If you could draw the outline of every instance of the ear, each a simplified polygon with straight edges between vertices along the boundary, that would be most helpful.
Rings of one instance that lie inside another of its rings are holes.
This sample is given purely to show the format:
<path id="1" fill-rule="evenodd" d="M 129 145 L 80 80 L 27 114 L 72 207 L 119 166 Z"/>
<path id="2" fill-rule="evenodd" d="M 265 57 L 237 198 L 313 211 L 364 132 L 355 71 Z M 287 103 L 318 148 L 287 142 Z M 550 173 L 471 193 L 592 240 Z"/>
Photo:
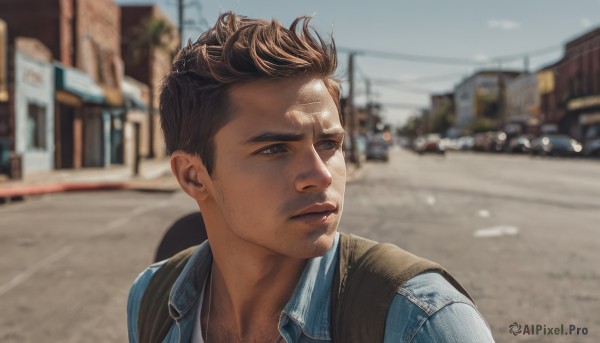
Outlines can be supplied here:
<path id="1" fill-rule="evenodd" d="M 198 201 L 205 200 L 209 195 L 207 184 L 210 182 L 210 177 L 200 157 L 181 151 L 175 151 L 171 156 L 171 169 L 182 189 L 191 197 Z"/>

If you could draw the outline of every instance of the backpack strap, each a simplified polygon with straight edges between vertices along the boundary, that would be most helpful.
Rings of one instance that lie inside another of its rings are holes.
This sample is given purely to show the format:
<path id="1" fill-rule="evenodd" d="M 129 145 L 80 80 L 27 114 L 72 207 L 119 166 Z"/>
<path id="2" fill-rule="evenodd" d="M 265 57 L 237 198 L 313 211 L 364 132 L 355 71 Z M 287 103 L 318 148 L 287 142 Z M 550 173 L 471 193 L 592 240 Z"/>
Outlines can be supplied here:
<path id="1" fill-rule="evenodd" d="M 471 300 L 470 296 L 464 288 L 438 264 L 414 255 L 394 245 L 385 243 L 377 243 L 354 235 L 341 233 L 339 247 L 339 267 L 334 278 L 332 305 L 332 333 L 334 342 L 354 343 L 365 342 L 383 342 L 388 309 L 396 293 L 408 280 L 426 271 L 436 271 L 443 275 L 453 286 Z"/>
<path id="2" fill-rule="evenodd" d="M 143 294 L 139 310 L 138 329 L 138 337 L 140 343 L 161 343 L 171 327 L 174 321 L 169 312 L 168 304 L 171 289 L 174 284 L 198 246 L 187 249 L 170 258 L 156 271 Z"/>

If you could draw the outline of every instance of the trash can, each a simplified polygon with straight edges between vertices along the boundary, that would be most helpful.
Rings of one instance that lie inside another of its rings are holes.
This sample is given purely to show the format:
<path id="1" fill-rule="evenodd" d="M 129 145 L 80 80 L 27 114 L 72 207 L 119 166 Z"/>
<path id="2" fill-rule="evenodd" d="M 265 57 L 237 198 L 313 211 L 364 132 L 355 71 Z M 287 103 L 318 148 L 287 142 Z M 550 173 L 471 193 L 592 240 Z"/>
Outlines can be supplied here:
<path id="1" fill-rule="evenodd" d="M 12 179 L 22 179 L 22 158 L 20 155 L 13 153 L 12 152 L 10 158 L 10 162 L 9 177 Z"/>

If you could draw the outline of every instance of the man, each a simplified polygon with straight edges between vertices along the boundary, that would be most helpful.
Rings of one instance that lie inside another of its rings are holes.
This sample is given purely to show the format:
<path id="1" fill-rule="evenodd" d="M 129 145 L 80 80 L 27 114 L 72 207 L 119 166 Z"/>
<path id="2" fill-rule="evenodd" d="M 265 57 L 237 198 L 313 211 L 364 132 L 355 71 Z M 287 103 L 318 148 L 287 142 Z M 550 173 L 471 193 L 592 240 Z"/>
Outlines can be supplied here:
<path id="1" fill-rule="evenodd" d="M 180 52 L 161 90 L 161 119 L 173 171 L 182 189 L 197 202 L 205 221 L 208 240 L 195 249 L 167 290 L 170 319 L 163 342 L 332 342 L 331 307 L 336 265 L 340 259 L 338 225 L 343 211 L 346 171 L 342 147 L 345 134 L 339 109 L 340 89 L 333 77 L 336 66 L 335 46 L 309 31 L 308 18 L 299 18 L 287 29 L 275 21 L 254 20 L 225 12 L 210 30 Z M 394 293 L 385 320 L 384 342 L 493 342 L 489 329 L 471 301 L 436 272 L 427 272 L 412 278 Z M 141 341 L 140 332 L 151 330 L 141 317 L 152 311 L 141 310 L 148 285 L 166 264 L 162 262 L 149 267 L 135 282 L 129 295 L 128 316 L 130 342 Z"/>

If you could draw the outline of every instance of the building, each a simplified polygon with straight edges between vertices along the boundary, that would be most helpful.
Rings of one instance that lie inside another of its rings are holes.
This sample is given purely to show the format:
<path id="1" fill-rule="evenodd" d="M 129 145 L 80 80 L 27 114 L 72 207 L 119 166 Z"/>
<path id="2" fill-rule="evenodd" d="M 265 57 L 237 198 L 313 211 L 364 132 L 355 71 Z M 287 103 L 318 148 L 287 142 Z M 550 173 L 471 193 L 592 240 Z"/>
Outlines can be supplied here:
<path id="1" fill-rule="evenodd" d="M 454 99 L 456 115 L 455 121 L 452 128 L 449 130 L 448 135 L 454 137 L 464 134 L 472 133 L 476 120 L 480 118 L 485 118 L 492 122 L 498 122 L 503 120 L 504 113 L 504 97 L 505 85 L 517 77 L 521 73 L 516 71 L 502 70 L 481 70 L 461 81 L 454 89 Z"/>
<path id="2" fill-rule="evenodd" d="M 9 47 L 14 46 L 16 37 L 30 37 L 38 40 L 47 47 L 57 61 L 55 64 L 56 80 L 55 114 L 56 118 L 55 133 L 55 168 L 99 167 L 122 162 L 111 157 L 120 155 L 113 153 L 114 148 L 122 140 L 115 125 L 124 113 L 121 87 L 123 75 L 123 63 L 121 57 L 120 26 L 120 8 L 110 0 L 37 0 L 23 1 L 7 0 L 0 2 L 0 11 L 7 24 L 9 33 L 8 37 Z"/>
<path id="3" fill-rule="evenodd" d="M 14 95 L 11 108 L 15 119 L 15 143 L 14 152 L 20 157 L 21 173 L 25 175 L 38 171 L 48 171 L 54 169 L 54 111 L 55 107 L 54 90 L 54 66 L 52 62 L 52 56 L 47 48 L 37 40 L 29 38 L 16 38 L 15 43 L 14 64 L 14 72 L 12 82 L 14 86 Z"/>
<path id="4" fill-rule="evenodd" d="M 14 141 L 13 136 L 14 130 L 11 129 L 14 124 L 11 119 L 9 111 L 8 67 L 8 41 L 7 26 L 5 21 L 0 18 L 0 175 L 10 175 L 10 160 L 12 147 L 10 143 Z"/>
<path id="5" fill-rule="evenodd" d="M 139 6 L 121 6 L 121 41 L 125 64 L 125 74 L 149 86 L 150 95 L 148 101 L 148 109 L 151 115 L 148 127 L 148 147 L 143 149 L 148 157 L 166 157 L 166 149 L 158 115 L 158 97 L 161 81 L 170 70 L 174 54 L 178 47 L 180 41 L 176 27 L 166 15 L 156 5 L 143 5 Z M 161 36 L 152 38 L 152 36 L 140 34 L 140 32 L 156 34 Z M 148 43 L 148 39 L 156 39 L 151 49 Z"/>
<path id="6" fill-rule="evenodd" d="M 148 86 L 126 75 L 122 85 L 123 94 L 125 99 L 126 119 L 124 123 L 124 143 L 125 149 L 123 153 L 124 164 L 132 167 L 133 174 L 137 175 L 141 156 L 147 156 L 149 143 L 149 125 L 150 117 L 148 113 L 149 91 Z"/>
<path id="7" fill-rule="evenodd" d="M 539 133 L 541 124 L 540 115 L 540 91 L 539 78 L 537 73 L 524 73 L 507 84 L 506 89 L 506 106 L 504 130 L 509 134 L 531 133 L 534 134 Z"/>
<path id="8" fill-rule="evenodd" d="M 553 79 L 554 87 L 546 94 L 542 96 L 542 107 L 547 124 L 554 125 L 559 132 L 567 134 L 577 139 L 582 139 L 587 129 L 592 126 L 600 123 L 600 26 L 570 41 L 566 44 L 563 58 L 556 63 L 541 70 L 549 77 Z"/>

